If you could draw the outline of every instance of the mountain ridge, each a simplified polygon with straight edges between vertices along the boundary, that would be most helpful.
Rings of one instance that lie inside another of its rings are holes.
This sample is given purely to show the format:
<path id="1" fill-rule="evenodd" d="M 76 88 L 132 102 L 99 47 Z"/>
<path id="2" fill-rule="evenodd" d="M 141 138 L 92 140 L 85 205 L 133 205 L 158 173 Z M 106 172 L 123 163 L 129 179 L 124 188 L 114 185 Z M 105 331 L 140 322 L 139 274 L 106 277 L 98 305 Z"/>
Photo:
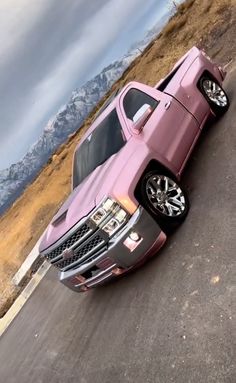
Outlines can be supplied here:
<path id="1" fill-rule="evenodd" d="M 148 30 L 143 40 L 133 44 L 129 51 L 120 59 L 114 61 L 107 66 L 98 74 L 88 81 L 81 87 L 72 91 L 69 101 L 60 107 L 58 111 L 47 123 L 37 141 L 31 145 L 28 151 L 18 162 L 11 165 L 6 169 L 0 170 L 0 215 L 20 196 L 27 185 L 31 183 L 58 147 L 66 141 L 70 135 L 79 130 L 85 120 L 96 105 L 108 91 L 111 87 L 121 76 L 131 63 L 154 38 L 160 31 L 172 12 L 167 12 L 154 27 Z"/>

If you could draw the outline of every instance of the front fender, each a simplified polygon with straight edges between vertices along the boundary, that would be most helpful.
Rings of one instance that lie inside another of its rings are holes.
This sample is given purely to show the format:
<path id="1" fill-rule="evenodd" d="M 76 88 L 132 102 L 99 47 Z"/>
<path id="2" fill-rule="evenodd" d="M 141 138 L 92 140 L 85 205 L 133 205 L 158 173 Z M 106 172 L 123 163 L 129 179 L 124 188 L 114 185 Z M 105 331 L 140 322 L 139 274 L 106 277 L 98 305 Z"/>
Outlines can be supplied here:
<path id="1" fill-rule="evenodd" d="M 178 177 L 177 172 L 178 173 L 177 169 L 163 157 L 159 154 L 151 150 L 146 144 L 140 142 L 137 146 L 137 141 L 136 144 L 137 147 L 130 158 L 126 165 L 120 172 L 117 176 L 117 178 L 111 192 L 112 196 L 117 200 L 128 210 L 130 210 L 129 208 L 132 203 L 136 209 L 139 204 L 134 194 L 136 187 L 141 177 L 151 160 L 155 160 L 177 177 Z"/>

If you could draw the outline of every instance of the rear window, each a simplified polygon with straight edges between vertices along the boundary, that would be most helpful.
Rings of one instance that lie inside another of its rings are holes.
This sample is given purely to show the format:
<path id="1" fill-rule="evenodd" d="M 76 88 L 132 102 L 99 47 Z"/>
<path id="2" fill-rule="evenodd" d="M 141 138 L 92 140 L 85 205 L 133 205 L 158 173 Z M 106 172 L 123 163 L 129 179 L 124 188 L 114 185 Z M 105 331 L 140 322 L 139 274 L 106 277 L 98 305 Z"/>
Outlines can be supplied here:
<path id="1" fill-rule="evenodd" d="M 122 133 L 122 128 L 115 108 L 98 126 L 87 138 L 78 149 L 75 154 L 74 158 L 73 177 L 73 188 L 77 187 L 89 174 L 99 166 L 104 163 L 107 159 L 117 152 L 124 146 L 125 142 L 124 137 Z"/>

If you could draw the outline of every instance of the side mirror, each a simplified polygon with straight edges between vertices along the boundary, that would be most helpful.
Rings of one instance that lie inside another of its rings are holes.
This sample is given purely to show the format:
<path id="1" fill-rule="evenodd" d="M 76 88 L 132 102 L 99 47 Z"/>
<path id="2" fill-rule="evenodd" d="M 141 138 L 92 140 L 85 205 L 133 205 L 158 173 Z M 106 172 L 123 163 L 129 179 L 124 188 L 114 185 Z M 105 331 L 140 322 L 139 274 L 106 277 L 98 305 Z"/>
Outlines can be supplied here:
<path id="1" fill-rule="evenodd" d="M 141 131 L 143 127 L 153 111 L 150 105 L 148 104 L 144 104 L 136 113 L 133 118 L 134 125 L 133 123 L 133 128 L 138 135 Z"/>

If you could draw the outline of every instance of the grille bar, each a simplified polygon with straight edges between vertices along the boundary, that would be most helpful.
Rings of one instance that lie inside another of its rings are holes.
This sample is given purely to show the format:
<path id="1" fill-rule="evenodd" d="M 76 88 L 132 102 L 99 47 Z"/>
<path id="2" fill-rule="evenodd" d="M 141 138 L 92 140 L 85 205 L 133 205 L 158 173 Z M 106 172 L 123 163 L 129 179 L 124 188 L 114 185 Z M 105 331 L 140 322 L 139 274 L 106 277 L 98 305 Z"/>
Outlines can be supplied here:
<path id="1" fill-rule="evenodd" d="M 79 222 L 73 227 L 62 237 L 50 247 L 41 253 L 45 258 L 57 268 L 63 272 L 76 268 L 81 267 L 89 262 L 93 262 L 107 250 L 107 245 L 109 241 L 109 237 L 103 230 L 104 225 L 110 220 L 118 209 L 118 204 L 116 204 L 115 211 L 109 212 L 102 221 L 102 225 L 96 226 L 91 219 L 91 214 L 89 215 Z"/>
<path id="2" fill-rule="evenodd" d="M 82 247 L 80 247 L 78 251 L 74 253 L 74 255 L 67 259 L 63 259 L 53 264 L 55 266 L 61 270 L 62 271 L 66 271 L 70 269 L 73 269 L 77 264 L 82 262 L 93 254 L 96 253 L 97 256 L 97 251 L 101 249 L 103 247 L 105 250 L 104 246 L 105 242 L 103 238 L 98 235 L 95 236 L 95 237 L 88 242 Z"/>
<path id="3" fill-rule="evenodd" d="M 57 261 L 57 260 L 61 258 L 62 254 L 62 252 L 66 249 L 72 249 L 78 246 L 83 240 L 87 238 L 92 231 L 92 230 L 89 225 L 85 223 L 84 225 L 83 225 L 74 233 L 66 240 L 60 245 L 47 254 L 45 254 L 46 259 L 50 262 L 52 263 Z"/>

